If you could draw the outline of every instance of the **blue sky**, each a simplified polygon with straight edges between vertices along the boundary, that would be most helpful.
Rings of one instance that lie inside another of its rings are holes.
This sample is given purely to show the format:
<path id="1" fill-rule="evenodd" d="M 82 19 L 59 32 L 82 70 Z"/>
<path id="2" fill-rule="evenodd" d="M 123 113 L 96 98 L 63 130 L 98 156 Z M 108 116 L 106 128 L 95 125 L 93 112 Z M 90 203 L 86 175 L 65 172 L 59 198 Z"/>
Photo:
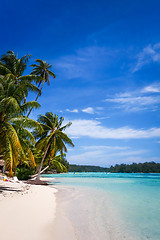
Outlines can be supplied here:
<path id="1" fill-rule="evenodd" d="M 36 118 L 38 114 L 50 111 L 64 117 L 66 122 L 72 121 L 72 125 L 67 131 L 68 135 L 72 138 L 76 147 L 68 150 L 67 159 L 70 163 L 109 166 L 118 163 L 126 163 L 152 161 L 160 162 L 160 30 L 160 17 L 159 13 L 160 5 L 159 1 L 136 0 L 106 1 L 83 0 L 71 1 L 36 1 L 1 1 L 0 17 L 1 23 L 1 34 L 0 38 L 1 54 L 11 49 L 21 57 L 26 54 L 32 54 L 31 64 L 38 57 L 53 65 L 52 71 L 56 74 L 56 79 L 51 81 L 50 86 L 45 86 L 42 95 L 39 99 L 40 109 L 32 112 L 32 117 Z M 29 73 L 31 68 L 27 67 Z"/>

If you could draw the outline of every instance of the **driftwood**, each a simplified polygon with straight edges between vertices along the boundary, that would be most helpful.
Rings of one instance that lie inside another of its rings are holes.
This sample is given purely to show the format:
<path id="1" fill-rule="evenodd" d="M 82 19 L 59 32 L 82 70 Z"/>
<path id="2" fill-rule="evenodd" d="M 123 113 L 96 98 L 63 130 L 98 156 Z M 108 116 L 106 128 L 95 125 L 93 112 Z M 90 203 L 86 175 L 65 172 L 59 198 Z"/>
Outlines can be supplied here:
<path id="1" fill-rule="evenodd" d="M 41 174 L 47 169 L 50 167 L 48 166 L 44 168 L 40 173 Z M 33 178 L 37 176 L 39 174 L 37 173 L 31 176 L 33 177 L 30 178 Z"/>

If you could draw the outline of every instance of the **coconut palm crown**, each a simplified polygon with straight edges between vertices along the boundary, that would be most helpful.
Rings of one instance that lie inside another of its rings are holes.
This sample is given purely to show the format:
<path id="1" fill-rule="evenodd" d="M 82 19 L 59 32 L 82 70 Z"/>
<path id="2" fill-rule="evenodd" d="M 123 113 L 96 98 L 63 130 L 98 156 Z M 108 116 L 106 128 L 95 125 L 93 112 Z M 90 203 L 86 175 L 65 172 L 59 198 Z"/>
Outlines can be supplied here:
<path id="1" fill-rule="evenodd" d="M 45 62 L 47 61 L 43 61 L 40 59 L 36 59 L 35 62 L 39 63 L 37 64 L 32 64 L 31 67 L 35 67 L 34 68 L 31 73 L 33 76 L 37 76 L 40 78 L 37 78 L 36 82 L 38 85 L 39 88 L 41 84 L 40 92 L 38 93 L 36 98 L 35 101 L 37 101 L 42 91 L 43 86 L 45 82 L 47 82 L 49 86 L 50 82 L 49 77 L 51 76 L 55 79 L 56 77 L 54 73 L 50 70 L 49 69 L 53 66 L 47 63 Z M 30 114 L 32 110 L 32 108 L 31 108 L 27 116 L 27 118 Z"/>
<path id="2" fill-rule="evenodd" d="M 34 68 L 31 73 L 31 74 L 41 76 L 42 78 L 42 80 L 36 82 L 40 83 L 39 84 L 40 87 L 41 83 L 43 86 L 44 82 L 47 82 L 49 85 L 50 83 L 49 76 L 51 76 L 55 79 L 56 77 L 54 73 L 50 70 L 49 69 L 53 66 L 49 64 L 45 61 L 40 60 L 42 59 L 36 59 L 35 62 L 39 63 L 37 64 L 32 64 L 31 67 L 35 67 Z M 41 87 L 43 87 L 42 85 Z"/>
<path id="3" fill-rule="evenodd" d="M 5 78 L 5 81 L 9 81 L 15 84 L 15 87 L 19 86 L 17 85 L 21 86 L 21 95 L 23 95 L 23 101 L 26 102 L 26 97 L 27 97 L 29 92 L 32 91 L 36 93 L 37 94 L 39 93 L 40 95 L 40 91 L 38 87 L 33 84 L 32 85 L 32 81 L 40 81 L 41 79 L 41 77 L 36 75 L 31 74 L 29 75 L 23 75 L 25 68 L 26 70 L 28 60 L 32 56 L 30 55 L 26 55 L 21 58 L 20 59 L 16 57 L 15 53 L 13 51 L 9 51 L 6 54 L 2 55 L 1 59 L 0 57 L 0 74 L 1 78 Z"/>

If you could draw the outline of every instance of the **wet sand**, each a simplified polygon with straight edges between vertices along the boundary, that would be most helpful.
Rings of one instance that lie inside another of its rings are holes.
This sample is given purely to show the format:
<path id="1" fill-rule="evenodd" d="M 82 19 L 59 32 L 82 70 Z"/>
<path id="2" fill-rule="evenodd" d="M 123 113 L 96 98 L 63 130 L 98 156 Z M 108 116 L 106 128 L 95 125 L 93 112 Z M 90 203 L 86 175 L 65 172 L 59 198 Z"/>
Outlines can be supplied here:
<path id="1" fill-rule="evenodd" d="M 123 224 L 109 198 L 105 194 L 105 196 L 101 195 L 101 191 L 97 190 L 96 191 L 90 188 L 73 187 L 65 186 L 56 186 L 58 192 L 56 195 L 57 202 L 56 217 L 54 223 L 54 239 L 59 240 L 64 240 L 62 239 L 71 240 L 85 240 L 83 239 L 92 240 L 129 240 L 133 240 L 125 231 L 125 227 Z"/>

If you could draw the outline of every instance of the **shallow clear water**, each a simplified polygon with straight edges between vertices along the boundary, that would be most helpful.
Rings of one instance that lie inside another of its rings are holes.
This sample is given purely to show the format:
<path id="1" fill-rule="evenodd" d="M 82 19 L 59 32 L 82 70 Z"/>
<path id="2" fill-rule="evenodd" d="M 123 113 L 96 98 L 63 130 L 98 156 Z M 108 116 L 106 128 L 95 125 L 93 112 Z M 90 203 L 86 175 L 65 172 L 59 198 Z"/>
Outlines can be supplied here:
<path id="1" fill-rule="evenodd" d="M 72 173 L 67 174 L 47 175 L 47 177 L 52 177 L 56 178 L 53 183 L 57 185 L 73 186 L 77 188 L 89 188 L 96 191 L 100 191 L 100 193 L 96 195 L 96 198 L 102 199 L 109 197 L 111 201 L 125 225 L 126 231 L 131 235 L 137 240 L 143 240 L 147 239 L 158 240 L 160 239 L 160 174 L 139 174 L 131 173 L 133 174 L 121 173 L 112 173 L 108 174 L 104 173 L 80 173 L 76 174 Z M 99 208 L 99 211 L 103 211 L 105 215 L 105 205 L 103 208 Z"/>

